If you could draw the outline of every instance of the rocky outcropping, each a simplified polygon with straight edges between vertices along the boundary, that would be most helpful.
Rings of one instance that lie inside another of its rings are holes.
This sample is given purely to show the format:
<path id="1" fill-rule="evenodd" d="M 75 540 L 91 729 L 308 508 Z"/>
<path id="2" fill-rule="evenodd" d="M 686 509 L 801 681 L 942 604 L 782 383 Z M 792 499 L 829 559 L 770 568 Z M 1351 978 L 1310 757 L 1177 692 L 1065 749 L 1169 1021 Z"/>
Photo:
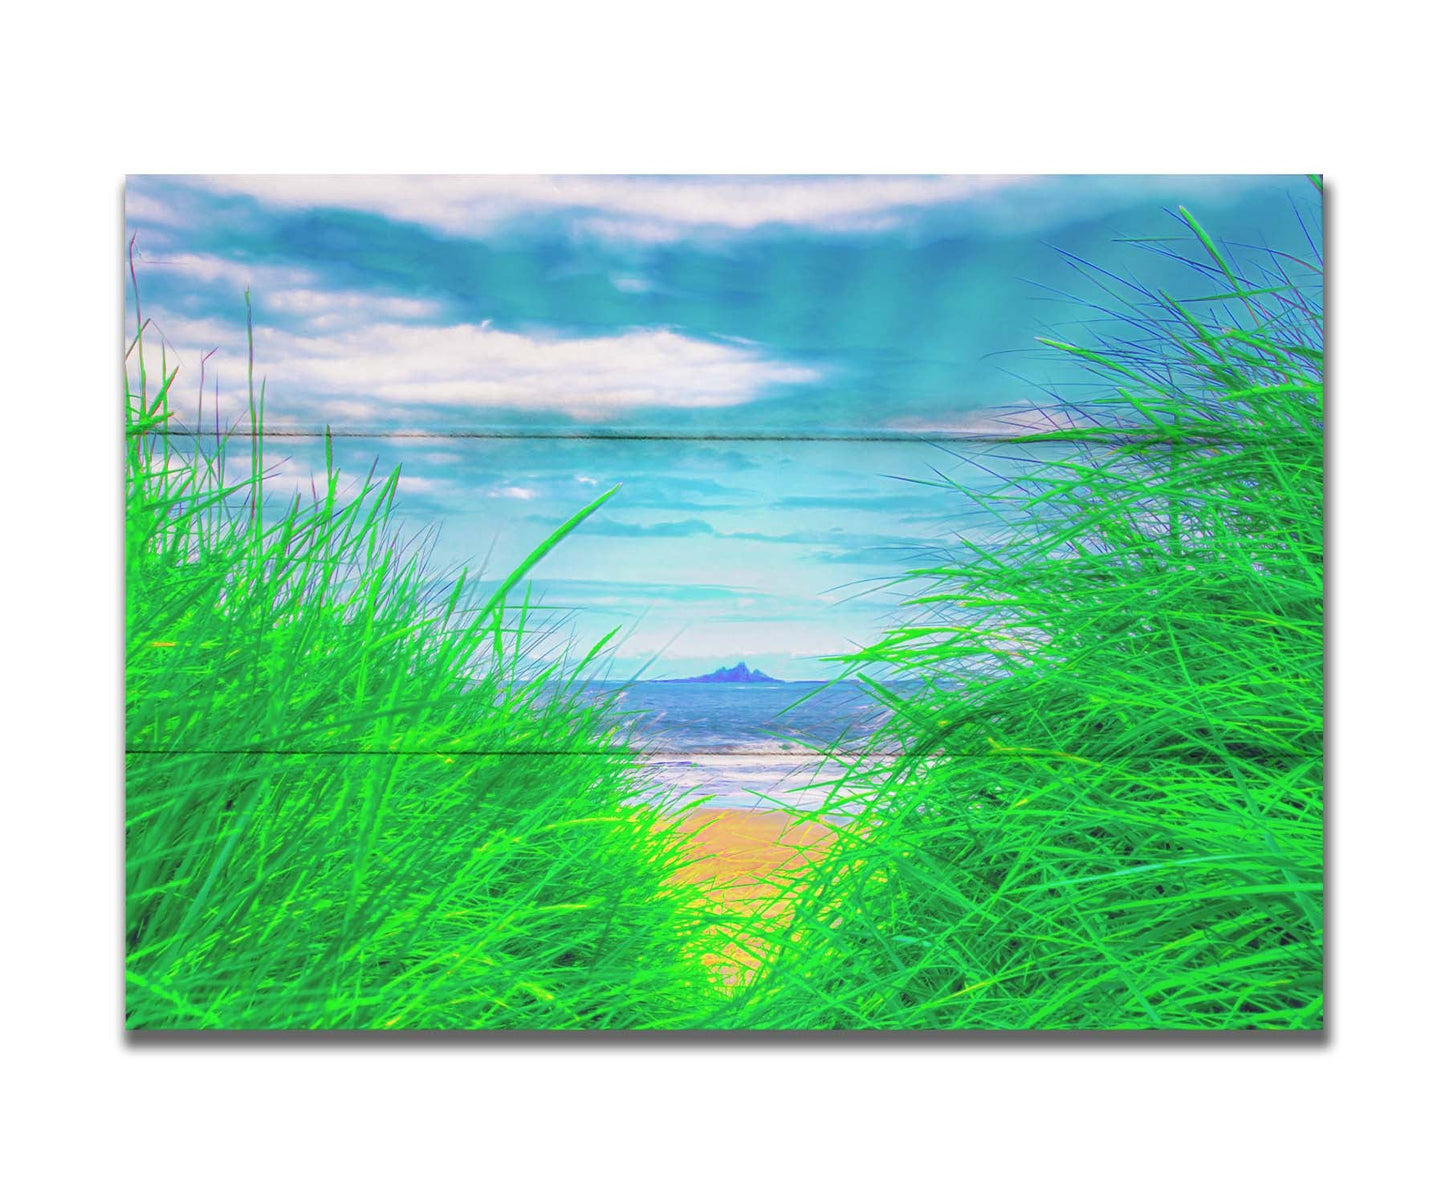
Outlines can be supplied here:
<path id="1" fill-rule="evenodd" d="M 745 662 L 741 661 L 731 668 L 722 667 L 711 673 L 699 676 L 665 680 L 675 684 L 733 683 L 778 683 L 779 679 L 774 678 L 758 670 L 750 670 Z"/>

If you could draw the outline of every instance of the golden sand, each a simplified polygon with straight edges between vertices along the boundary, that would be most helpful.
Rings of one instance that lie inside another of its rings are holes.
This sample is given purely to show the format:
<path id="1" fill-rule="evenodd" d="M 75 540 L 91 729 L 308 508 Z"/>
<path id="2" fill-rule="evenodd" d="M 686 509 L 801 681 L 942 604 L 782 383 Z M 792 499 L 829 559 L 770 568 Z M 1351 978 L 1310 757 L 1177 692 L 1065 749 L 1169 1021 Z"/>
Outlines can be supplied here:
<path id="1" fill-rule="evenodd" d="M 793 910 L 787 890 L 807 866 L 823 854 L 835 833 L 824 823 L 796 821 L 779 812 L 719 808 L 698 810 L 686 817 L 680 828 L 690 836 L 694 860 L 676 875 L 680 880 L 703 884 L 720 921 L 715 930 L 730 928 L 736 923 L 739 930 L 720 953 L 706 952 L 702 958 L 730 986 L 746 983 L 768 955 L 769 934 L 784 930 Z"/>

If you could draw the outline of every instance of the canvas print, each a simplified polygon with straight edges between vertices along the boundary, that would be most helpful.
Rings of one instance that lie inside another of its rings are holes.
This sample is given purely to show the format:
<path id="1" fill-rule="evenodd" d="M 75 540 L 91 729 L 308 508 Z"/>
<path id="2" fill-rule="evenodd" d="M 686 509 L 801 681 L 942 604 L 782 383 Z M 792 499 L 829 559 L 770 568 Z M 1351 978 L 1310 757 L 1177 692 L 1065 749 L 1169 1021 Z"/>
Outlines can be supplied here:
<path id="1" fill-rule="evenodd" d="M 1323 181 L 1312 176 L 134 177 L 127 180 L 121 270 L 125 293 L 125 1025 L 132 1030 L 1285 1030 L 1323 1027 Z"/>

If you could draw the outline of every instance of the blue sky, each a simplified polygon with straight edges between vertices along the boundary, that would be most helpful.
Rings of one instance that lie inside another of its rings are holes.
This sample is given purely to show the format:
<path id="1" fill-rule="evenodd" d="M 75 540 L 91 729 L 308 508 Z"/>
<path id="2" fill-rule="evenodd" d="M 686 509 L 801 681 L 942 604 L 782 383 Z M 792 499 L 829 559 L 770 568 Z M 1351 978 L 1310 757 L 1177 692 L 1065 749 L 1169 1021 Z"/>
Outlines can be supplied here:
<path id="1" fill-rule="evenodd" d="M 994 433 L 1081 387 L 1076 370 L 1036 344 L 1037 335 L 1087 339 L 1096 299 L 1068 256 L 1167 287 L 1178 271 L 1167 259 L 1119 239 L 1181 237 L 1173 212 L 1182 203 L 1220 240 L 1300 252 L 1320 210 L 1313 187 L 1294 177 L 130 177 L 125 203 L 145 311 L 181 368 L 176 395 L 194 399 L 205 354 L 206 391 L 226 422 L 245 414 L 245 290 L 252 289 L 258 375 L 265 379 L 275 489 L 310 489 L 330 426 L 347 479 L 400 464 L 402 521 L 434 532 L 438 568 L 468 564 L 495 580 L 562 519 L 615 484 L 619 493 L 538 567 L 533 589 L 567 631 L 589 642 L 616 626 L 615 673 L 694 673 L 743 658 L 780 678 L 828 676 L 820 657 L 874 638 L 900 601 L 890 579 L 966 534 L 991 535 L 961 494 L 920 483 L 944 473 L 965 485 L 980 469 L 958 457 L 949 436 Z"/>

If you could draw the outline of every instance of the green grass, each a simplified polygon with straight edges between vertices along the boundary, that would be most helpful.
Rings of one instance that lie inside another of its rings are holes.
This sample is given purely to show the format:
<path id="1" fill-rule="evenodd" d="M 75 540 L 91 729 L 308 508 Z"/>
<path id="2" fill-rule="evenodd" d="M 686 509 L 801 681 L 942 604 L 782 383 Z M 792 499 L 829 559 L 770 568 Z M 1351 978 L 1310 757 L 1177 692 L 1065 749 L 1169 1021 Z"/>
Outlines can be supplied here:
<path id="1" fill-rule="evenodd" d="M 909 575 L 911 613 L 845 666 L 865 676 L 890 715 L 879 744 L 903 749 L 882 771 L 836 751 L 840 776 L 872 796 L 794 893 L 796 910 L 782 939 L 760 922 L 752 939 L 776 942 L 766 973 L 728 997 L 698 956 L 749 934 L 746 920 L 719 924 L 704 894 L 671 879 L 687 851 L 644 784 L 637 756 L 612 740 L 620 717 L 576 691 L 596 653 L 536 673 L 521 582 L 527 570 L 605 497 L 572 518 L 491 595 L 435 590 L 425 557 L 403 541 L 391 516 L 396 474 L 344 495 L 334 470 L 315 499 L 266 500 L 261 440 L 172 436 L 170 376 L 148 389 L 142 323 L 127 384 L 127 1023 L 134 1028 L 746 1027 L 759 1028 L 1319 1028 L 1323 1022 L 1323 694 L 1322 265 L 1262 252 L 1239 264 L 1184 213 L 1199 289 L 1182 299 L 1090 271 L 1107 322 L 1089 346 L 1050 340 L 1051 352 L 1088 370 L 1095 391 L 1056 398 L 1055 425 L 978 454 L 998 485 L 969 491 L 944 478 L 940 509 L 962 503 L 998 530 Z"/>
<path id="2" fill-rule="evenodd" d="M 140 317 L 127 383 L 126 1009 L 129 1028 L 634 1028 L 703 1022 L 718 999 L 691 951 L 706 919 L 704 898 L 669 881 L 686 852 L 659 812 L 640 798 L 636 758 L 611 740 L 618 719 L 571 689 L 589 670 L 588 658 L 522 677 L 526 607 L 506 604 L 525 570 L 605 499 L 597 500 L 549 537 L 501 588 L 469 605 L 465 579 L 436 594 L 424 556 L 402 543 L 391 513 L 398 476 L 369 481 L 345 498 L 334 470 L 316 499 L 267 499 L 260 438 L 172 436 L 171 373 L 148 395 Z M 244 469 L 226 479 L 238 451 Z"/>
<path id="3" fill-rule="evenodd" d="M 963 499 L 975 510 L 1008 516 L 1007 539 L 964 541 L 952 557 L 911 574 L 912 614 L 847 666 L 867 676 L 891 716 L 883 734 L 903 746 L 864 816 L 841 832 L 802 901 L 794 938 L 782 944 L 772 975 L 755 986 L 738 1022 L 771 1027 L 989 1028 L 1319 1028 L 1323 1022 L 1323 650 L 1322 265 L 1261 253 L 1246 276 L 1186 213 L 1200 292 L 1182 300 L 1093 272 L 1115 335 L 1088 347 L 1052 341 L 1053 350 L 1084 365 L 1098 384 L 1087 402 L 1058 404 L 1059 430 L 1020 438 L 982 460 L 1000 483 Z"/>

